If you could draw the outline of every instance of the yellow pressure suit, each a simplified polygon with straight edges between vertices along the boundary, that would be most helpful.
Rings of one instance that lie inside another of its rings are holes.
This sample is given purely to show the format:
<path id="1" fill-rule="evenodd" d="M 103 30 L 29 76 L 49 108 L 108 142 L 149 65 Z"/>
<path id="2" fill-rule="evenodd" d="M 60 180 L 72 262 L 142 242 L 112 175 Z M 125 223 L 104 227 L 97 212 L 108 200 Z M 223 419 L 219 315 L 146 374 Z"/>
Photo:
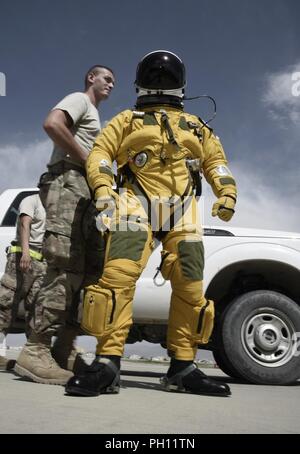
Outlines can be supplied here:
<path id="1" fill-rule="evenodd" d="M 171 281 L 172 292 L 167 337 L 168 355 L 180 360 L 194 360 L 198 344 L 207 343 L 213 328 L 214 308 L 213 302 L 205 299 L 202 286 L 204 261 L 204 253 L 196 199 L 193 193 L 191 176 L 185 160 L 196 159 L 202 172 L 219 200 L 215 205 L 214 211 L 223 206 L 233 209 L 236 197 L 236 184 L 227 166 L 225 154 L 219 141 L 209 128 L 198 118 L 179 109 L 165 106 L 149 107 L 144 112 L 127 110 L 113 118 L 98 137 L 87 161 L 87 175 L 89 184 L 101 205 L 111 196 L 116 202 L 116 209 L 110 220 L 104 270 L 98 285 L 88 286 L 85 293 L 82 328 L 98 338 L 97 354 L 122 356 L 127 335 L 132 322 L 132 305 L 136 282 L 144 268 L 154 247 L 154 236 L 163 242 L 162 259 L 160 269 L 163 277 Z M 118 164 L 119 195 L 112 190 L 113 182 L 112 164 L 114 160 Z"/>

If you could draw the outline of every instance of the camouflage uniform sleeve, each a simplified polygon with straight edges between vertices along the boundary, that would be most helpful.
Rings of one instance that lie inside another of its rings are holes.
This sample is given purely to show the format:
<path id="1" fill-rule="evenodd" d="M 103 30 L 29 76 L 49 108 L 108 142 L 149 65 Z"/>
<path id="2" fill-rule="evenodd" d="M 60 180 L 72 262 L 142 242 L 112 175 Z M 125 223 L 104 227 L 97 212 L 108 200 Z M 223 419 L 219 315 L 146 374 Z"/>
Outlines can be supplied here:
<path id="1" fill-rule="evenodd" d="M 204 175 L 207 181 L 211 186 L 216 197 L 220 197 L 230 195 L 236 199 L 237 194 L 236 183 L 232 174 L 227 165 L 227 160 L 223 148 L 219 139 L 207 128 L 205 128 L 203 138 L 204 159 L 202 166 Z"/>
<path id="2" fill-rule="evenodd" d="M 128 118 L 131 111 L 124 111 L 116 116 L 111 120 L 97 137 L 92 150 L 88 157 L 86 165 L 88 183 L 92 190 L 95 192 L 99 187 L 104 186 L 112 187 L 114 181 L 114 177 L 112 169 L 112 164 L 114 160 L 116 160 L 118 152 L 124 136 L 124 132 L 129 123 Z"/>

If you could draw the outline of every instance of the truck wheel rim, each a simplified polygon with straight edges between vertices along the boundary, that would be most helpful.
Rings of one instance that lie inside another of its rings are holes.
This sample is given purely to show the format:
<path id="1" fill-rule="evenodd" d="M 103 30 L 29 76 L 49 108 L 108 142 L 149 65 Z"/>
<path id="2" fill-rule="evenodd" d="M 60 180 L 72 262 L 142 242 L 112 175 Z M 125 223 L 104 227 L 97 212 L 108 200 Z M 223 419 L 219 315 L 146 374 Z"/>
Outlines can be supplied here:
<path id="1" fill-rule="evenodd" d="M 244 322 L 241 329 L 241 337 L 243 346 L 245 351 L 250 358 L 261 365 L 269 367 L 278 367 L 289 362 L 294 353 L 294 337 L 295 329 L 290 319 L 284 314 L 271 308 L 265 308 L 251 313 Z"/>

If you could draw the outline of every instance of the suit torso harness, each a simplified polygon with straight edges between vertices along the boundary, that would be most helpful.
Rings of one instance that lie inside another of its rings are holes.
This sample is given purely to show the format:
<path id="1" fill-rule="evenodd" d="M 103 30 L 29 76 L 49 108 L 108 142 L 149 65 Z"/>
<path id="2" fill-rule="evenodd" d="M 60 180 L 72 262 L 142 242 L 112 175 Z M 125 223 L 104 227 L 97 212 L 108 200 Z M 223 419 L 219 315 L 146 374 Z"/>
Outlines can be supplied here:
<path id="1" fill-rule="evenodd" d="M 170 199 L 177 198 L 177 200 L 171 208 L 170 223 L 172 228 L 172 218 L 176 217 L 176 210 L 182 208 L 182 204 L 185 197 L 194 195 L 198 198 L 201 194 L 201 165 L 203 160 L 202 129 L 203 125 L 197 117 L 184 113 L 176 108 L 167 112 L 163 110 L 142 112 L 133 110 L 129 133 L 123 141 L 118 154 L 118 174 L 117 185 L 118 189 L 130 187 L 136 195 L 144 197 L 148 202 L 148 219 L 151 219 L 150 198 L 160 196 Z"/>
<path id="2" fill-rule="evenodd" d="M 143 112 L 133 110 L 130 128 L 130 133 L 126 136 L 118 153 L 118 187 L 124 186 L 125 181 L 138 182 L 144 189 L 148 197 L 153 195 L 153 189 L 147 185 L 147 179 L 151 178 L 152 182 L 162 182 L 162 186 L 166 186 L 165 195 L 169 192 L 171 197 L 174 193 L 179 196 L 184 196 L 186 191 L 179 187 L 184 180 L 186 186 L 188 181 L 199 197 L 201 193 L 199 178 L 195 178 L 195 174 L 200 174 L 203 157 L 202 134 L 201 130 L 203 126 L 198 118 L 174 109 L 175 110 L 168 113 L 164 110 Z M 176 182 L 171 181 L 173 176 L 178 178 Z"/>

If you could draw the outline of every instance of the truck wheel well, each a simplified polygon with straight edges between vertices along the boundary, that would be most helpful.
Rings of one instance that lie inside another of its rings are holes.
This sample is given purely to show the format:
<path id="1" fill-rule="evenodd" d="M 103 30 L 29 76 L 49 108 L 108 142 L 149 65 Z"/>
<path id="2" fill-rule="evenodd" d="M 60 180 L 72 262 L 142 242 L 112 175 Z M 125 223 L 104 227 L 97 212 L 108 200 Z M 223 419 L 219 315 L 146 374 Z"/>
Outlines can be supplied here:
<path id="1" fill-rule="evenodd" d="M 250 291 L 259 290 L 270 290 L 277 291 L 287 296 L 292 299 L 300 305 L 300 271 L 292 266 L 285 263 L 268 260 L 249 260 L 235 263 L 223 269 L 213 278 L 208 287 L 206 293 L 206 297 L 213 299 L 216 303 L 216 308 L 219 313 L 223 311 L 228 304 L 236 297 Z"/>

